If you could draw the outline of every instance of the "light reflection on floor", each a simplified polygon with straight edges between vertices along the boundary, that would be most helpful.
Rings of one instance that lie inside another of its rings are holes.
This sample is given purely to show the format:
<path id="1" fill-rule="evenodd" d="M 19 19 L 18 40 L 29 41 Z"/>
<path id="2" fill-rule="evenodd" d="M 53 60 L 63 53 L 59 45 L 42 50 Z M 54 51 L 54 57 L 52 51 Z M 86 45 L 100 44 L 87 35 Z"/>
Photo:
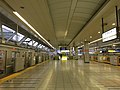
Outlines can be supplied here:
<path id="1" fill-rule="evenodd" d="M 0 90 L 120 90 L 120 67 L 107 64 L 94 62 L 88 63 L 83 63 L 82 60 L 69 60 L 65 62 L 64 62 L 57 60 L 56 61 L 52 61 L 41 65 L 39 65 L 33 69 L 30 70 L 15 78 L 11 80 L 0 85 Z"/>

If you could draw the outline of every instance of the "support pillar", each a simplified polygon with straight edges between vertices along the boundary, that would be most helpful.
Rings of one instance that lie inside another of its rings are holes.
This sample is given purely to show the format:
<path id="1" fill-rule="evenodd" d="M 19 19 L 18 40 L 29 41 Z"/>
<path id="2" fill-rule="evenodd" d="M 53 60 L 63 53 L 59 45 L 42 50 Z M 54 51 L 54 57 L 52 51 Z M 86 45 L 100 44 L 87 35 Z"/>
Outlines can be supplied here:
<path id="1" fill-rule="evenodd" d="M 70 56 L 73 56 L 73 52 L 72 54 L 73 51 L 72 48 L 73 50 L 73 47 L 70 47 Z"/>
<path id="2" fill-rule="evenodd" d="M 32 47 L 33 49 L 33 45 L 34 43 L 32 38 L 32 40 Z"/>
<path id="3" fill-rule="evenodd" d="M 88 43 L 90 42 L 86 41 L 84 43 L 84 49 L 83 47 L 84 55 L 84 61 L 85 63 L 89 63 L 90 59 L 89 61 L 89 44 Z"/>
<path id="4" fill-rule="evenodd" d="M 16 33 L 15 31 L 16 39 L 15 45 L 18 45 L 18 32 L 19 28 L 17 23 L 16 28 Z"/>
<path id="5" fill-rule="evenodd" d="M 118 35 L 116 36 L 119 36 L 119 19 L 118 14 L 119 16 L 118 11 L 118 6 L 115 6 L 116 14 L 116 21 L 117 33 Z"/>
<path id="6" fill-rule="evenodd" d="M 70 55 L 69 59 L 72 60 L 76 58 L 75 50 L 75 46 L 71 46 L 73 47 L 70 47 Z"/>
<path id="7" fill-rule="evenodd" d="M 104 32 L 104 19 L 102 17 L 102 35 Z"/>
<path id="8" fill-rule="evenodd" d="M 78 47 L 75 47 L 75 59 L 78 60 Z"/>

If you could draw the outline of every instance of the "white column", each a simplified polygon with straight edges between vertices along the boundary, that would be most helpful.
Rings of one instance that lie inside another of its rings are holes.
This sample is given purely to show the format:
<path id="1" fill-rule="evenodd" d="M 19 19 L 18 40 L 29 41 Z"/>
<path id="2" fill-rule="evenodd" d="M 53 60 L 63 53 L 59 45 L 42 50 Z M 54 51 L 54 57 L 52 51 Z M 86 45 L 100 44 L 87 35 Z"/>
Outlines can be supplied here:
<path id="1" fill-rule="evenodd" d="M 84 43 L 84 51 L 83 49 L 84 53 L 84 61 L 85 63 L 89 63 L 90 59 L 89 61 L 89 44 L 88 43 L 90 42 L 86 41 Z"/>
<path id="2" fill-rule="evenodd" d="M 72 51 L 74 50 L 72 50 L 73 48 L 74 47 L 70 47 L 70 56 L 74 56 L 73 55 Z"/>
<path id="3" fill-rule="evenodd" d="M 75 59 L 78 60 L 78 47 L 75 47 Z"/>

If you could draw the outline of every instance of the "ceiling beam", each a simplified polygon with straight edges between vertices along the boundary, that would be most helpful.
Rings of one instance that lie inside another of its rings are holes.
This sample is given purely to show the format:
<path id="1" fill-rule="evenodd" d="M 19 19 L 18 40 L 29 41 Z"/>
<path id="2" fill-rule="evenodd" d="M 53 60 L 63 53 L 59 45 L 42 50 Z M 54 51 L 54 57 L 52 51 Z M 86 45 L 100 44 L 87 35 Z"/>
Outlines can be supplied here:
<path id="1" fill-rule="evenodd" d="M 65 39 L 68 33 L 71 23 L 71 21 L 73 17 L 73 15 L 75 11 L 77 4 L 78 0 L 71 0 L 71 4 L 68 15 L 67 22 L 66 26 L 64 39 Z"/>

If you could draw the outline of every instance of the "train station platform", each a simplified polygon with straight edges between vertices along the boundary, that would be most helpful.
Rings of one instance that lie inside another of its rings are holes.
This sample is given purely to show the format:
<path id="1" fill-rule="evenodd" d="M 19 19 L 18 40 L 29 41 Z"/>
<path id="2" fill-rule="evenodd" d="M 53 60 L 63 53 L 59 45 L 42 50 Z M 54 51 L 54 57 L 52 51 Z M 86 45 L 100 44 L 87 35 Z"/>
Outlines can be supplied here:
<path id="1" fill-rule="evenodd" d="M 25 71 L 19 75 L 13 78 L 8 80 L 1 84 L 0 85 L 0 90 L 120 90 L 120 67 L 102 63 L 93 62 L 87 63 L 83 63 L 82 60 L 69 60 L 65 62 L 59 61 L 60 60 L 56 60 L 52 61 L 48 61 L 44 63 L 40 64 L 37 65 L 30 69 Z M 18 73 L 20 73 L 19 71 Z"/>

